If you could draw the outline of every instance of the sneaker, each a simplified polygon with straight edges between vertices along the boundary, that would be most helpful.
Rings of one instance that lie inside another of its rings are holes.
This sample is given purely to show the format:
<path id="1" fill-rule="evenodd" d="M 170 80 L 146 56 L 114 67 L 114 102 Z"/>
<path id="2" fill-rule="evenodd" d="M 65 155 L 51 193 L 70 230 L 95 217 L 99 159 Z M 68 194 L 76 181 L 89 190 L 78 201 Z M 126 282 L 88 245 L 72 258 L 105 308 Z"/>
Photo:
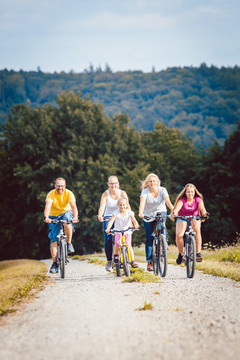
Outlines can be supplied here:
<path id="1" fill-rule="evenodd" d="M 132 262 L 131 260 L 131 267 L 134 268 L 138 268 L 138 264 L 133 260 Z"/>
<path id="2" fill-rule="evenodd" d="M 183 260 L 183 255 L 179 253 L 178 256 L 177 260 L 176 258 L 176 262 L 179 266 L 182 262 Z"/>
<path id="3" fill-rule="evenodd" d="M 75 251 L 73 246 L 72 243 L 67 243 L 67 247 L 68 255 L 70 253 L 74 253 Z"/>
<path id="4" fill-rule="evenodd" d="M 52 274 L 57 273 L 58 273 L 58 264 L 55 262 L 54 261 L 49 271 L 49 273 L 54 273 Z"/>
<path id="5" fill-rule="evenodd" d="M 153 269 L 152 262 L 148 262 L 147 269 L 147 271 L 153 271 Z"/>
<path id="6" fill-rule="evenodd" d="M 107 261 L 107 263 L 106 268 L 105 266 L 106 271 L 111 272 L 112 270 L 112 262 L 111 261 Z"/>
<path id="7" fill-rule="evenodd" d="M 200 252 L 196 254 L 196 261 L 198 262 L 202 262 L 203 258 L 202 254 L 200 253 L 202 252 Z"/>

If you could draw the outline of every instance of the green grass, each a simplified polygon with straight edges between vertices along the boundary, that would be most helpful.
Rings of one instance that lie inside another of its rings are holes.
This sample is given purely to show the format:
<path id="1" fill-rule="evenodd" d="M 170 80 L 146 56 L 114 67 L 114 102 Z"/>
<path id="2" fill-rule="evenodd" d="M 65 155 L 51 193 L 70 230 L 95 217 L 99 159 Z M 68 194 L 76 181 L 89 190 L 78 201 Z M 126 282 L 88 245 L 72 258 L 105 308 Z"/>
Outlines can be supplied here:
<path id="1" fill-rule="evenodd" d="M 240 281 L 240 245 L 238 245 L 229 247 L 212 250 L 207 249 L 202 251 L 203 257 L 203 261 L 196 264 L 196 269 L 202 271 L 207 274 L 210 274 L 216 276 L 229 278 L 236 281 Z M 178 253 L 177 248 L 171 244 L 168 254 L 168 263 L 176 265 L 176 260 Z"/>
<path id="2" fill-rule="evenodd" d="M 98 265 L 106 266 L 107 262 L 107 261 L 102 259 L 100 260 L 96 258 L 89 258 L 88 261 L 88 263 L 92 263 Z"/>
<path id="3" fill-rule="evenodd" d="M 140 307 L 135 310 L 139 311 L 152 310 L 153 308 L 152 304 L 151 303 L 147 303 L 145 300 L 143 307 Z"/>
<path id="4" fill-rule="evenodd" d="M 131 269 L 130 275 L 129 277 L 125 277 L 123 278 L 123 282 L 131 282 L 129 283 L 136 282 L 150 283 L 154 282 L 155 283 L 160 281 L 159 277 L 156 276 L 149 272 L 144 272 L 146 271 L 142 268 L 139 268 L 135 269 Z"/>
<path id="5" fill-rule="evenodd" d="M 12 260 L 8 261 L 0 261 L 0 289 L 1 287 L 0 296 L 0 316 L 10 312 L 14 312 L 13 305 L 15 304 L 21 299 L 27 296 L 32 289 L 38 288 L 43 281 L 46 280 L 46 272 L 47 270 L 46 265 L 36 260 Z"/>

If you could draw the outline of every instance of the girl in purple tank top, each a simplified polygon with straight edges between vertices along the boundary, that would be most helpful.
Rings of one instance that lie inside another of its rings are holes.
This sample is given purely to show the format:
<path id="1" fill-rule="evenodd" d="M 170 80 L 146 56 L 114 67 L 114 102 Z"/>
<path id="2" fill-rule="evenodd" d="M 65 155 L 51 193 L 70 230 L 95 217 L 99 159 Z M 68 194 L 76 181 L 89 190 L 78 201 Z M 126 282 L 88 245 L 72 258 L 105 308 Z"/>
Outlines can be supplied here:
<path id="1" fill-rule="evenodd" d="M 189 216 L 193 215 L 196 216 L 200 215 L 203 216 L 207 216 L 207 212 L 205 208 L 202 195 L 193 184 L 187 184 L 184 188 L 180 193 L 175 201 L 174 208 L 171 214 L 173 219 L 174 216 Z M 176 226 L 176 243 L 179 253 L 177 260 L 176 259 L 177 264 L 181 264 L 183 255 L 183 249 L 184 245 L 183 236 L 186 230 L 187 226 L 187 222 L 181 219 L 177 219 Z M 198 262 L 202 261 L 201 246 L 202 246 L 201 227 L 201 220 L 192 220 L 192 226 L 196 234 L 196 258 Z"/>

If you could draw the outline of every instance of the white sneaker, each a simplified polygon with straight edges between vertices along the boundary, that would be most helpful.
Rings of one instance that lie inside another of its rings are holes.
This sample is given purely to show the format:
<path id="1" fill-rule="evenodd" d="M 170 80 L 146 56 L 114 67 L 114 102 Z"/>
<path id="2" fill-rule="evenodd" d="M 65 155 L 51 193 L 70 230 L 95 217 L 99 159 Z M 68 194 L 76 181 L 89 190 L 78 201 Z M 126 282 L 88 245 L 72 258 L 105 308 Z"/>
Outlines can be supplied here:
<path id="1" fill-rule="evenodd" d="M 112 261 L 107 261 L 107 263 L 106 268 L 105 266 L 106 271 L 111 272 L 112 270 Z"/>

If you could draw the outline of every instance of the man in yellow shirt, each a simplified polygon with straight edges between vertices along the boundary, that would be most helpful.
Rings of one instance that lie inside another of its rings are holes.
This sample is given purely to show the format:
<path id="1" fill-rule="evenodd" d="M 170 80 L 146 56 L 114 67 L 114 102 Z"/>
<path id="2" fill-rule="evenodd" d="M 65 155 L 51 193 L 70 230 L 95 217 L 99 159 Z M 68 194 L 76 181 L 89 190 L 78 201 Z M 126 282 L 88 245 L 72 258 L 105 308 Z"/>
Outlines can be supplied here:
<path id="1" fill-rule="evenodd" d="M 72 220 L 72 223 L 78 223 L 78 211 L 74 194 L 70 190 L 66 189 L 66 182 L 64 178 L 59 177 L 55 181 L 55 189 L 51 190 L 47 195 L 46 199 L 46 203 L 44 211 L 44 221 L 48 223 L 49 231 L 48 236 L 51 242 L 51 255 L 53 262 L 49 272 L 52 273 L 58 273 L 57 256 L 57 235 L 59 234 L 60 228 L 59 224 L 55 224 L 51 223 L 51 219 L 66 220 Z M 64 230 L 67 237 L 67 245 L 68 253 L 75 252 L 72 243 L 71 245 L 72 236 L 74 229 L 72 224 L 68 224 L 64 223 Z"/>

